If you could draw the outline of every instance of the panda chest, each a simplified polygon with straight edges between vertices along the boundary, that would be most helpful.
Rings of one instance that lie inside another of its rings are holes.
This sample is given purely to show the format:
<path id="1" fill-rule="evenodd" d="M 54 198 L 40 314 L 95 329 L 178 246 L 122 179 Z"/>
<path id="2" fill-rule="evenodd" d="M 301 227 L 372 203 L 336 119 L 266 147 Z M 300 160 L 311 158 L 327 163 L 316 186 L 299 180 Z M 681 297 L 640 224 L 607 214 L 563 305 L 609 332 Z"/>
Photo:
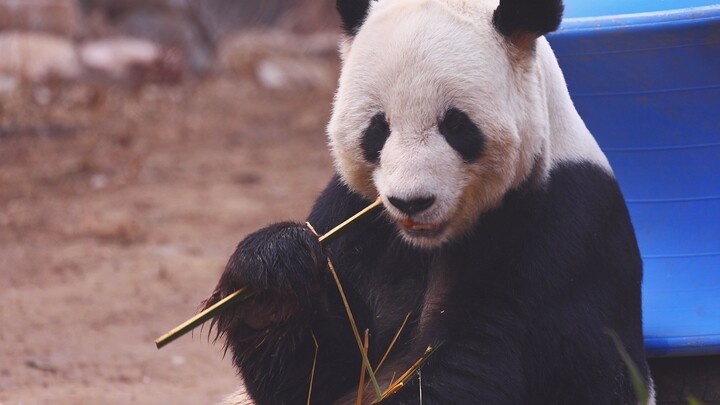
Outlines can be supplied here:
<path id="1" fill-rule="evenodd" d="M 369 328 L 370 335 L 372 339 L 371 351 L 378 352 L 382 355 L 398 332 L 402 330 L 402 336 L 410 336 L 414 334 L 422 305 L 427 282 L 426 276 L 427 270 L 422 262 L 411 259 L 405 260 L 398 260 L 390 259 L 377 260 L 375 265 L 361 269 L 363 276 L 358 279 L 357 290 L 368 311 L 369 322 L 365 327 Z M 400 348 L 396 347 L 395 352 Z"/>
<path id="2" fill-rule="evenodd" d="M 442 338 L 445 329 L 443 320 L 448 313 L 447 300 L 453 285 L 453 280 L 442 261 L 438 260 L 433 260 L 422 263 L 416 263 L 410 272 L 393 277 L 390 269 L 384 269 L 381 276 L 372 283 L 376 286 L 366 297 L 373 313 L 373 330 L 371 330 L 380 346 L 385 347 L 398 333 L 402 327 L 402 335 L 414 342 L 411 346 L 426 345 Z"/>
<path id="3" fill-rule="evenodd" d="M 373 282 L 374 286 L 370 288 L 365 296 L 373 317 L 373 332 L 378 336 L 388 337 L 392 338 L 403 324 L 407 317 L 409 324 L 413 324 L 412 320 L 418 317 L 422 307 L 427 281 L 419 274 L 414 277 L 393 277 L 386 272 L 380 279 Z"/>

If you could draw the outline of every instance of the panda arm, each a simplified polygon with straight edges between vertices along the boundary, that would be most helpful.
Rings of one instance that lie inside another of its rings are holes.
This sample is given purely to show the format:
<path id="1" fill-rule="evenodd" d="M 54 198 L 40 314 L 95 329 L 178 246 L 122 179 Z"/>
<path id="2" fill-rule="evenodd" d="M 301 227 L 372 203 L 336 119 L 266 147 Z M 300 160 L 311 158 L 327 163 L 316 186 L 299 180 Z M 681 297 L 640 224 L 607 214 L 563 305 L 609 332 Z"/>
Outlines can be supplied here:
<path id="1" fill-rule="evenodd" d="M 463 333 L 452 333 L 457 336 L 447 336 L 441 340 L 433 339 L 436 352 L 430 356 L 420 369 L 400 391 L 381 402 L 382 405 L 413 405 L 421 403 L 427 405 L 455 405 L 476 404 L 513 405 L 527 403 L 525 386 L 526 382 L 523 372 L 520 344 L 522 332 L 514 314 L 499 308 L 490 315 L 484 315 L 478 321 L 466 318 L 474 316 L 467 313 L 453 320 L 446 320 L 455 325 L 445 324 L 439 328 L 462 329 Z M 486 325 L 480 330 L 471 326 L 476 324 Z M 514 329 L 512 333 L 508 333 L 507 327 Z"/>
<path id="2" fill-rule="evenodd" d="M 242 375 L 249 393 L 258 404 L 306 403 L 315 353 L 315 338 L 318 344 L 317 357 L 313 382 L 312 404 L 329 404 L 357 384 L 361 360 L 355 339 L 334 280 L 326 268 L 319 277 L 320 288 L 310 309 L 299 311 L 283 321 L 262 330 L 253 330 L 241 322 L 235 322 L 233 328 L 226 328 L 228 346 L 232 349 L 234 362 Z M 359 330 L 369 329 L 372 317 L 366 304 L 357 290 L 356 284 L 365 268 L 369 265 L 366 252 L 369 247 L 358 242 L 364 239 L 361 233 L 374 225 L 366 221 L 333 243 L 325 252 L 331 257 L 340 278 Z M 369 204 L 367 200 L 349 191 L 336 176 L 329 184 L 318 199 L 308 219 L 315 229 L 322 234 Z M 293 257 L 295 252 L 284 252 L 284 256 Z M 288 245 L 287 250 L 297 249 L 296 245 Z M 285 248 L 278 243 L 278 249 Z M 275 224 L 268 228 L 285 224 Z"/>

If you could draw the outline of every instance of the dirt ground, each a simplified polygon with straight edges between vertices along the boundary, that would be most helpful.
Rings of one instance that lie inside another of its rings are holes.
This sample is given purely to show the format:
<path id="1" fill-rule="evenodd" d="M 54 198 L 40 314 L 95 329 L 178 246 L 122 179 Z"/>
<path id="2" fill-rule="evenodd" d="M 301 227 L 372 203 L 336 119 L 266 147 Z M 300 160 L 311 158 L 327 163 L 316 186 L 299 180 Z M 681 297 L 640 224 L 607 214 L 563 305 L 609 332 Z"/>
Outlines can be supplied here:
<path id="1" fill-rule="evenodd" d="M 237 388 L 239 381 L 221 348 L 196 331 L 158 351 L 154 339 L 197 312 L 200 302 L 210 293 L 235 245 L 244 235 L 270 222 L 287 219 L 303 220 L 313 201 L 333 173 L 324 133 L 330 109 L 333 86 L 296 91 L 264 90 L 252 80 L 224 75 L 178 85 L 148 85 L 129 89 L 83 84 L 28 87 L 0 97 L 0 404 L 213 404 Z"/>

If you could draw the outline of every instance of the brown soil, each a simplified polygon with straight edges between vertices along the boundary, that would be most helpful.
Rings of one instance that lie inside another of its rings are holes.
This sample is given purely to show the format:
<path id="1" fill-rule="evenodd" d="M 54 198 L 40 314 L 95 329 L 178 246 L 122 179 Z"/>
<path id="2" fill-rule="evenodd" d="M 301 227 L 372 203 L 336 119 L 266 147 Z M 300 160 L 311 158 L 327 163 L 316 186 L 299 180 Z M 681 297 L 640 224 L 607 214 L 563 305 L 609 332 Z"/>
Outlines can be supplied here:
<path id="1" fill-rule="evenodd" d="M 235 245 L 245 234 L 270 222 L 286 219 L 302 220 L 333 171 L 323 130 L 330 111 L 332 88 L 297 91 L 263 91 L 251 80 L 225 75 L 177 86 L 149 85 L 130 90 L 82 84 L 29 88 L 0 96 L 0 404 L 213 404 L 237 388 L 239 381 L 220 344 L 208 343 L 207 334 L 187 335 L 158 352 L 153 340 L 195 313 L 200 302 L 210 293 Z"/>

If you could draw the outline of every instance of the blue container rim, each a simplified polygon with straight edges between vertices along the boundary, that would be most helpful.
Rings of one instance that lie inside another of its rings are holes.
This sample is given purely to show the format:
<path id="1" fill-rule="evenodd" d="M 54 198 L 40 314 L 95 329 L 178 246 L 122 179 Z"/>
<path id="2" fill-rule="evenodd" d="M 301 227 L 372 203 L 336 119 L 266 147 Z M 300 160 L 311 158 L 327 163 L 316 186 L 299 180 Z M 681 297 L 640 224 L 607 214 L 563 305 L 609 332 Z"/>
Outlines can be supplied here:
<path id="1" fill-rule="evenodd" d="M 574 32 L 624 29 L 652 29 L 670 23 L 684 25 L 704 24 L 709 20 L 720 19 L 720 4 L 715 5 L 694 7 L 673 10 L 613 15 L 606 16 L 565 18 L 555 35 Z"/>

